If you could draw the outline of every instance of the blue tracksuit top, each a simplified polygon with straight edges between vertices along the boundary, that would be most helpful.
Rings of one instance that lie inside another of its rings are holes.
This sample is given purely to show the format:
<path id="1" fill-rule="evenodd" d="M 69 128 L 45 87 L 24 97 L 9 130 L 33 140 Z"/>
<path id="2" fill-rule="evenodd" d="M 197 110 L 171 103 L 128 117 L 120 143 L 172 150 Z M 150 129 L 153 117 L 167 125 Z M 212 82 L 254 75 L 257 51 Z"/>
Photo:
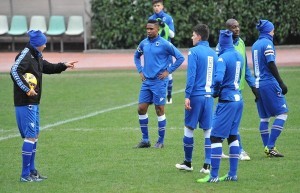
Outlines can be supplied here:
<path id="1" fill-rule="evenodd" d="M 155 37 L 157 38 L 152 39 L 148 38 L 148 37 L 141 41 L 134 55 L 134 60 L 138 73 L 143 72 L 145 78 L 152 79 L 156 79 L 159 74 L 166 70 L 171 74 L 173 72 L 183 63 L 184 57 L 180 51 L 170 42 L 159 36 Z M 176 58 L 175 63 L 169 66 L 168 60 L 170 55 Z M 144 55 L 144 66 L 141 65 L 141 56 Z"/>
<path id="2" fill-rule="evenodd" d="M 252 59 L 253 63 L 254 75 L 256 79 L 256 88 L 258 88 L 261 86 L 269 85 L 269 83 L 272 83 L 277 82 L 275 78 L 270 71 L 268 65 L 269 62 L 275 62 L 275 54 L 276 54 L 274 45 L 272 41 L 272 37 L 268 34 L 261 34 L 258 40 L 253 44 L 252 49 Z"/>
<path id="3" fill-rule="evenodd" d="M 234 47 L 223 50 L 219 57 L 217 64 L 217 67 L 214 81 L 214 87 L 215 91 L 213 92 L 219 92 L 219 99 L 221 100 L 232 101 L 240 101 L 242 98 L 239 88 L 240 79 L 243 66 L 243 59 L 242 55 L 238 52 L 236 51 Z"/>
<path id="4" fill-rule="evenodd" d="M 211 95 L 213 92 L 213 81 L 217 62 L 218 58 L 215 51 L 209 47 L 208 41 L 200 41 L 197 45 L 189 50 L 188 55 L 187 79 L 186 83 L 185 98 L 190 98 L 190 96 L 203 95 Z"/>

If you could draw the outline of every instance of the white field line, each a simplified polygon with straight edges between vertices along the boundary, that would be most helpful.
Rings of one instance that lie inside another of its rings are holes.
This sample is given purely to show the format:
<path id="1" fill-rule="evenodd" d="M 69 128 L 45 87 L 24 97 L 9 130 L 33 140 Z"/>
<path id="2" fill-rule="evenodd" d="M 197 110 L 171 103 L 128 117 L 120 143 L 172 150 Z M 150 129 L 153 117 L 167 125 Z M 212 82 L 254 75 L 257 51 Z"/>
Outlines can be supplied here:
<path id="1" fill-rule="evenodd" d="M 128 104 L 127 104 L 111 108 L 99 111 L 98 111 L 81 116 L 73 118 L 60 121 L 59 121 L 55 123 L 46 125 L 41 127 L 40 130 L 43 130 L 51 128 L 62 125 L 68 123 L 84 119 L 96 116 L 100 114 L 101 114 L 116 110 L 121 109 L 135 105 L 139 104 L 137 103 L 139 102 L 133 102 Z M 16 133 L 17 134 L 10 134 L 6 136 L 0 137 L 0 141 L 16 137 L 19 137 L 20 135 Z M 180 89 L 182 90 L 175 91 L 174 94 L 178 94 L 179 93 L 184 92 L 184 89 Z M 19 129 L 15 129 L 16 131 Z"/>

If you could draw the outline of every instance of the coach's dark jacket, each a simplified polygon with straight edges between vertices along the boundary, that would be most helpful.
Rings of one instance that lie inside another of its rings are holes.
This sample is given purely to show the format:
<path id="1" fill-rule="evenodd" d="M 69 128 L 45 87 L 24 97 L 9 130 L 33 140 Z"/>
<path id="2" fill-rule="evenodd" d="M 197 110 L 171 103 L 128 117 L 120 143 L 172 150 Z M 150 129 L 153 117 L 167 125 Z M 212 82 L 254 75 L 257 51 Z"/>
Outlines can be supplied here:
<path id="1" fill-rule="evenodd" d="M 24 49 L 16 56 L 14 65 L 12 66 L 10 74 L 12 79 L 14 83 L 14 106 L 23 106 L 32 104 L 33 105 L 39 105 L 42 91 L 42 73 L 49 74 L 60 73 L 68 68 L 64 63 L 58 63 L 56 64 L 50 63 L 42 58 L 42 54 L 38 52 L 35 48 L 28 43 Z M 36 77 L 37 81 L 37 85 L 35 89 L 38 95 L 34 96 L 27 96 L 26 93 L 30 91 L 29 85 L 25 80 L 23 76 L 26 73 L 32 73 Z"/>

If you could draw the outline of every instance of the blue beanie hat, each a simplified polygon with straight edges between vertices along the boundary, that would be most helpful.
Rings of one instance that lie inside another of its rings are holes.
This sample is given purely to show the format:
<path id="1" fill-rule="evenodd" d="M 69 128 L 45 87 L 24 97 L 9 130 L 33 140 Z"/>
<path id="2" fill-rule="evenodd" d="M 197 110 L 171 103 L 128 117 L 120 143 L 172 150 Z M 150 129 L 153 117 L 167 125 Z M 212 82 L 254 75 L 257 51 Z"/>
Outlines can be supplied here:
<path id="1" fill-rule="evenodd" d="M 222 49 L 227 48 L 233 47 L 233 40 L 232 35 L 233 33 L 229 30 L 220 30 L 219 40 L 219 44 Z"/>
<path id="2" fill-rule="evenodd" d="M 47 43 L 47 39 L 45 35 L 39 30 L 31 30 L 26 33 L 29 35 L 30 39 L 30 44 L 35 47 L 39 47 L 46 44 Z"/>
<path id="3" fill-rule="evenodd" d="M 259 20 L 259 21 L 256 27 L 260 32 L 262 34 L 267 34 L 271 32 L 274 28 L 274 27 L 273 23 L 267 20 Z"/>

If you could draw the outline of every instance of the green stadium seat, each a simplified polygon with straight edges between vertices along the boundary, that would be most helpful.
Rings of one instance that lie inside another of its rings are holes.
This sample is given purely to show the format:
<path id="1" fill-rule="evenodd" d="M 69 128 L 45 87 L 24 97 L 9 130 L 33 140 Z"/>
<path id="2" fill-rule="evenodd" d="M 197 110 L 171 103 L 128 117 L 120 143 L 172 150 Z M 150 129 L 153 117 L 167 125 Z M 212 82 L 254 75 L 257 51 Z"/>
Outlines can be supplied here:
<path id="1" fill-rule="evenodd" d="M 39 30 L 43 33 L 45 33 L 47 30 L 46 21 L 45 16 L 41 16 L 35 15 L 33 16 L 32 16 L 30 21 L 30 25 L 29 29 L 32 30 Z"/>
<path id="2" fill-rule="evenodd" d="M 8 30 L 9 32 L 8 23 L 7 16 L 5 15 L 0 15 L 0 35 L 4 35 L 7 34 Z"/>
<path id="3" fill-rule="evenodd" d="M 50 16 L 48 29 L 46 33 L 46 35 L 47 35 L 51 37 L 51 51 L 53 51 L 53 37 L 57 36 L 60 37 L 61 52 L 63 52 L 63 40 L 62 36 L 63 36 L 66 30 L 65 24 L 65 20 L 64 16 L 52 15 L 54 16 Z"/>
<path id="4" fill-rule="evenodd" d="M 26 16 L 20 15 L 14 15 L 12 18 L 10 29 L 8 32 L 8 34 L 12 36 L 12 51 L 15 51 L 15 37 L 17 36 L 21 36 L 27 33 L 28 29 L 27 21 Z"/>

